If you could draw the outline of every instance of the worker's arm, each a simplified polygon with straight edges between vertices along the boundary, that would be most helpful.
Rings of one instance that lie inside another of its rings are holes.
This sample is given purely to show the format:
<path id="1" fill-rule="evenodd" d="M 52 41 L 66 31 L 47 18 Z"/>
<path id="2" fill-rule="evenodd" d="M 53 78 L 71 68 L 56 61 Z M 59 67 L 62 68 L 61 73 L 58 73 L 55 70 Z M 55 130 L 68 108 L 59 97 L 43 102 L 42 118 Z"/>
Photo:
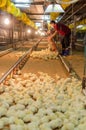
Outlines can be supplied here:
<path id="1" fill-rule="evenodd" d="M 49 37 L 52 38 L 57 34 L 59 33 L 56 31 Z"/>

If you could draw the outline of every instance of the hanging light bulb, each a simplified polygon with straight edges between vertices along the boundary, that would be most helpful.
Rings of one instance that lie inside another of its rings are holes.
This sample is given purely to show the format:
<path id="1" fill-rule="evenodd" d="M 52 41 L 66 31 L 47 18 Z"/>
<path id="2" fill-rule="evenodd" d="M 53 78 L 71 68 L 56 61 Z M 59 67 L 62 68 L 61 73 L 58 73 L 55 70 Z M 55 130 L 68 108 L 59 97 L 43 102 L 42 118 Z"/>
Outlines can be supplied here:
<path id="1" fill-rule="evenodd" d="M 27 33 L 31 33 L 31 30 L 29 29 L 28 28 Z"/>
<path id="2" fill-rule="evenodd" d="M 4 24 L 7 25 L 11 24 L 10 23 L 9 19 L 7 18 L 4 19 Z"/>

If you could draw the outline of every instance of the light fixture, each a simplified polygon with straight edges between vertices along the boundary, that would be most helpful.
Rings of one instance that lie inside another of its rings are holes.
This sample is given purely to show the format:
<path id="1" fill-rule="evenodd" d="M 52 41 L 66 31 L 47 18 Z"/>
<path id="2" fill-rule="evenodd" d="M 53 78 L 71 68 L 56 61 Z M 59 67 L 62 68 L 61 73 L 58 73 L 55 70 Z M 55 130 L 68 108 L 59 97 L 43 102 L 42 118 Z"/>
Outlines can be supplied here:
<path id="1" fill-rule="evenodd" d="M 21 0 L 14 0 L 15 6 L 20 8 L 24 8 L 27 7 L 25 8 L 30 7 L 30 3 L 34 0 L 23 0 L 25 1 Z"/>
<path id="2" fill-rule="evenodd" d="M 26 8 L 31 6 L 28 4 L 15 4 L 16 7 L 25 8 L 26 6 Z"/>
<path id="3" fill-rule="evenodd" d="M 28 3 L 30 1 L 28 0 L 23 0 L 25 1 L 21 0 L 14 0 L 16 4 L 17 3 L 20 3 L 18 2 L 24 3 Z"/>
<path id="4" fill-rule="evenodd" d="M 45 11 L 45 13 L 57 12 L 61 12 L 64 13 L 64 11 L 62 7 L 60 6 L 62 5 L 56 4 L 52 4 L 48 5 L 48 6 Z"/>
<path id="5" fill-rule="evenodd" d="M 86 24 L 81 25 L 83 24 L 79 25 L 76 27 L 78 30 L 85 30 L 86 32 Z"/>
<path id="6" fill-rule="evenodd" d="M 31 33 L 31 30 L 29 29 L 28 28 L 27 33 Z"/>
<path id="7" fill-rule="evenodd" d="M 43 28 L 39 28 L 40 32 L 42 29 Z"/>
<path id="8" fill-rule="evenodd" d="M 41 23 L 37 23 L 39 22 L 35 23 L 36 26 L 39 27 L 41 26 Z"/>
<path id="9" fill-rule="evenodd" d="M 38 34 L 38 31 L 36 31 L 35 34 Z"/>
<path id="10" fill-rule="evenodd" d="M 83 25 L 79 25 L 75 28 L 79 29 L 83 27 Z"/>
<path id="11" fill-rule="evenodd" d="M 4 19 L 4 24 L 7 25 L 11 24 L 10 23 L 9 19 L 7 18 Z"/>

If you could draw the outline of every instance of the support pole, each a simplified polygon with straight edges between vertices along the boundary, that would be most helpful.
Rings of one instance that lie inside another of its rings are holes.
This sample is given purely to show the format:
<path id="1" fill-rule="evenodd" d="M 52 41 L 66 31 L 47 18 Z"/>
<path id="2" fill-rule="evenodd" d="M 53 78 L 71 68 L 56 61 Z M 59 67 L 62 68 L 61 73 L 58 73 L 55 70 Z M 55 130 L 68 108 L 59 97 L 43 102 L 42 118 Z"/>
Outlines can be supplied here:
<path id="1" fill-rule="evenodd" d="M 22 42 L 22 40 L 23 28 L 22 21 L 20 24 L 20 39 Z"/>
<path id="2" fill-rule="evenodd" d="M 72 31 L 74 30 L 71 30 L 71 36 L 70 40 L 71 38 L 70 42 L 71 40 L 70 45 L 70 53 L 72 56 L 72 49 L 73 37 L 73 32 Z M 72 13 L 73 15 L 73 5 L 72 3 Z M 73 18 L 74 20 L 74 18 L 72 14 L 72 20 Z"/>
<path id="3" fill-rule="evenodd" d="M 84 43 L 84 69 L 82 82 L 82 90 L 85 96 L 86 96 L 86 34 L 85 32 Z"/>
<path id="4" fill-rule="evenodd" d="M 12 27 L 11 34 L 11 38 L 12 48 L 15 49 L 14 44 L 14 17 L 12 17 Z"/>
<path id="5" fill-rule="evenodd" d="M 74 17 L 74 33 L 72 39 L 72 48 L 75 49 L 76 36 L 76 20 L 77 18 L 75 14 Z"/>

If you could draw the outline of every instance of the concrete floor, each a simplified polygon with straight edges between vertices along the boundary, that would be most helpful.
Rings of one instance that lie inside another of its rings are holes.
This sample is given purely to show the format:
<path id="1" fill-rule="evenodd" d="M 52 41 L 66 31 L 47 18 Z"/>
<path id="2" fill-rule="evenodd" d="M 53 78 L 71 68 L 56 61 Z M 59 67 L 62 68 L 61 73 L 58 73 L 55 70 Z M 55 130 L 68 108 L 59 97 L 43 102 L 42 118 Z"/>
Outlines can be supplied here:
<path id="1" fill-rule="evenodd" d="M 75 49 L 77 50 L 73 50 L 71 55 L 64 57 L 64 59 L 66 59 L 70 64 L 75 71 L 79 76 L 82 80 L 83 77 L 84 67 L 85 56 L 84 58 L 84 53 L 83 49 L 81 50 Z M 1 59 L 3 60 L 0 60 L 1 61 L 0 66 L 0 71 L 1 69 L 0 73 L 0 77 L 2 74 L 3 72 L 4 74 L 5 70 L 9 69 L 7 68 L 10 68 L 10 64 L 12 63 L 13 64 L 18 57 L 14 58 L 13 58 L 11 54 L 11 57 L 9 53 L 8 57 L 9 58 L 7 59 L 2 58 L 4 57 L 0 58 Z M 43 48 L 41 44 L 41 47 L 39 45 L 39 51 L 40 49 L 41 48 Z M 9 64 L 9 67 L 7 66 L 6 68 L 6 64 Z M 8 62 L 10 61 L 8 59 L 13 59 L 11 60 L 13 61 Z M 46 46 L 47 48 L 47 45 Z M 4 72 L 3 71 L 4 69 Z"/>
<path id="2" fill-rule="evenodd" d="M 30 58 L 25 65 L 22 70 L 23 73 L 28 73 L 26 72 L 30 73 L 29 72 L 38 74 L 38 72 L 48 73 L 47 74 L 54 78 L 56 77 L 56 75 L 60 76 L 61 78 L 65 78 L 69 77 L 69 76 L 65 68 L 62 64 L 60 60 L 59 59 L 55 60 L 49 60 L 45 61 L 47 60 L 38 59 L 34 59 Z"/>
<path id="3" fill-rule="evenodd" d="M 71 55 L 64 57 L 69 63 L 71 66 L 79 76 L 82 80 L 83 77 L 84 67 L 84 64 L 85 60 L 84 53 L 83 51 L 75 50 L 74 50 Z"/>

